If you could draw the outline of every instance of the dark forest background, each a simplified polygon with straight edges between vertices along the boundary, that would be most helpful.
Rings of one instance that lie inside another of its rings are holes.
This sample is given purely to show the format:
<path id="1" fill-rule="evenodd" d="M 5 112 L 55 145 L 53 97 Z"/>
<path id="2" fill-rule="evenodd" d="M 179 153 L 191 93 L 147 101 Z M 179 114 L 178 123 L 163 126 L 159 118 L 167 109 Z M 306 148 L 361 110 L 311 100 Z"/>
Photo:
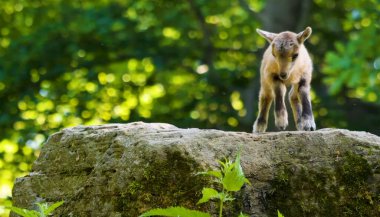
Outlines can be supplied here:
<path id="1" fill-rule="evenodd" d="M 33 161 L 39 153 L 40 147 L 49 135 L 66 127 L 110 123 L 125 123 L 135 121 L 164 122 L 185 128 L 192 127 L 251 132 L 257 110 L 260 60 L 267 43 L 256 34 L 255 28 L 276 32 L 287 30 L 298 32 L 311 25 L 314 33 L 305 44 L 312 56 L 315 67 L 312 84 L 312 99 L 317 128 L 342 128 L 365 131 L 380 135 L 380 0 L 345 1 L 331 0 L 237 0 L 223 1 L 187 0 L 3 0 L 0 5 L 0 196 L 0 203 L 9 204 L 14 178 L 28 172 Z M 274 131 L 272 113 L 269 130 Z M 292 122 L 289 130 L 295 130 Z M 0 208 L 0 215 L 5 211 Z"/>

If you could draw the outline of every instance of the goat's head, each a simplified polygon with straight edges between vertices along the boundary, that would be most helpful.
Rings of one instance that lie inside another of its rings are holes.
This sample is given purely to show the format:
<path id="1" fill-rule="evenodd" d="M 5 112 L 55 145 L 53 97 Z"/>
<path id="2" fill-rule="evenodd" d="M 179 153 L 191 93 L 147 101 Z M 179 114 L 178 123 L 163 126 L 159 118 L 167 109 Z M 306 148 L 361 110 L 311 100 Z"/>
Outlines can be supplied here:
<path id="1" fill-rule="evenodd" d="M 285 80 L 289 78 L 291 70 L 295 64 L 298 58 L 299 50 L 300 47 L 307 38 L 311 35 L 312 30 L 309 26 L 305 30 L 297 34 L 289 31 L 278 33 L 273 33 L 257 29 L 258 34 L 265 38 L 271 45 L 272 53 L 278 66 L 278 75 L 281 80 Z"/>

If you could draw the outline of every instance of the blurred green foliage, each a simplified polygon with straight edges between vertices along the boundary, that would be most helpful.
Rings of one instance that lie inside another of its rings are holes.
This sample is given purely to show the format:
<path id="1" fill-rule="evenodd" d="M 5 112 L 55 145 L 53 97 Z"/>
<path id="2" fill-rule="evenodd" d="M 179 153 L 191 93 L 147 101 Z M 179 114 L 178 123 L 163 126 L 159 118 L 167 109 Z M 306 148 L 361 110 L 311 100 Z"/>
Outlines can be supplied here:
<path id="1" fill-rule="evenodd" d="M 134 121 L 167 122 L 182 127 L 212 128 L 250 132 L 257 110 L 257 98 L 260 58 L 267 43 L 255 33 L 255 29 L 263 25 L 263 17 L 270 18 L 264 10 L 276 1 L 255 0 L 213 1 L 199 0 L 180 0 L 176 1 L 158 0 L 100 0 L 96 1 L 86 0 L 3 0 L 0 6 L 0 117 L 0 204 L 9 205 L 9 199 L 15 177 L 23 175 L 30 170 L 31 164 L 39 153 L 39 148 L 48 135 L 63 128 L 83 124 L 97 124 Z M 315 67 L 312 98 L 318 127 L 343 127 L 356 130 L 366 130 L 380 135 L 380 37 L 380 4 L 378 0 L 348 1 L 310 0 L 310 11 L 302 18 L 305 25 L 313 26 L 313 34 L 306 45 L 313 56 Z M 0 215 L 5 212 L 0 207 Z M 290 29 L 297 32 L 303 29 Z M 295 5 L 294 10 L 301 10 Z"/>

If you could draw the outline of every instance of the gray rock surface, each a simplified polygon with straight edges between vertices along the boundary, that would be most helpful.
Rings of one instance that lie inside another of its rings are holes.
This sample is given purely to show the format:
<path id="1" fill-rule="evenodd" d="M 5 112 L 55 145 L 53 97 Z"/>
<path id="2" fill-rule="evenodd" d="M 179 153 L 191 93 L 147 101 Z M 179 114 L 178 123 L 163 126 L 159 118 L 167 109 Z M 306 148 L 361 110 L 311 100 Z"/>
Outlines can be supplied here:
<path id="1" fill-rule="evenodd" d="M 221 160 L 225 157 L 233 158 L 241 146 L 241 164 L 246 175 L 252 184 L 236 194 L 236 200 L 226 208 L 226 216 L 236 216 L 241 210 L 251 216 L 275 216 L 278 208 L 286 216 L 380 216 L 380 137 L 364 132 L 356 132 L 338 129 L 324 129 L 312 132 L 289 131 L 272 133 L 254 134 L 239 132 L 226 132 L 217 130 L 181 129 L 169 124 L 136 122 L 128 124 L 113 124 L 97 126 L 81 126 L 65 129 L 52 135 L 43 146 L 39 157 L 35 162 L 29 175 L 17 179 L 13 191 L 13 201 L 15 206 L 33 208 L 35 203 L 43 201 L 52 202 L 64 200 L 65 204 L 56 210 L 54 216 L 137 216 L 147 209 L 178 205 L 206 211 L 215 209 L 216 204 L 195 205 L 201 196 L 201 188 L 210 185 L 210 178 L 193 175 L 198 172 L 218 168 L 217 160 Z"/>

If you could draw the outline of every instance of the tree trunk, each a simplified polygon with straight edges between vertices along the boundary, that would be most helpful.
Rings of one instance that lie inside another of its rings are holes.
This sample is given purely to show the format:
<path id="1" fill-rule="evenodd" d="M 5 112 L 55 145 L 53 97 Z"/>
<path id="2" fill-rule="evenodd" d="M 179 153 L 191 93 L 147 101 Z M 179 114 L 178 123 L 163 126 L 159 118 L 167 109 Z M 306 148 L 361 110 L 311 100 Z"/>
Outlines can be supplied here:
<path id="1" fill-rule="evenodd" d="M 310 12 L 309 14 L 312 1 L 310 0 L 288 0 L 284 1 L 272 0 L 268 0 L 264 9 L 260 14 L 260 17 L 263 25 L 262 28 L 268 31 L 279 32 L 287 30 L 292 31 L 301 31 L 306 27 Z"/>

